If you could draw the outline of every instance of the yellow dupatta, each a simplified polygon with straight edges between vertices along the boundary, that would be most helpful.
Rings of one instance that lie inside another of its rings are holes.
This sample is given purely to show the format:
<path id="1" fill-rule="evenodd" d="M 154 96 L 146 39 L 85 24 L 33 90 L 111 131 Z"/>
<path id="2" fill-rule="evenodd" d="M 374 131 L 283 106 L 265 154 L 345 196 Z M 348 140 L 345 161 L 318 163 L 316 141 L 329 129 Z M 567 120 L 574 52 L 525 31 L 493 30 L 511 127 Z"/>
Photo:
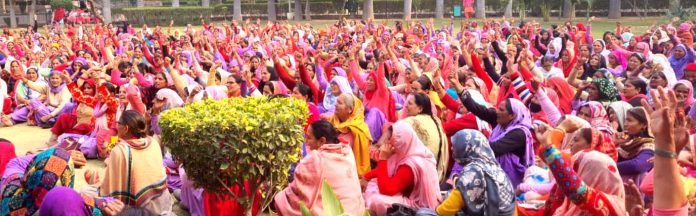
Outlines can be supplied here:
<path id="1" fill-rule="evenodd" d="M 363 175 L 371 170 L 369 154 L 369 149 L 372 139 L 369 129 L 364 119 L 364 107 L 360 99 L 352 95 L 354 102 L 353 111 L 350 117 L 342 123 L 334 113 L 328 121 L 341 133 L 351 133 L 354 139 L 351 147 L 354 154 L 358 172 L 358 176 L 362 177 Z"/>

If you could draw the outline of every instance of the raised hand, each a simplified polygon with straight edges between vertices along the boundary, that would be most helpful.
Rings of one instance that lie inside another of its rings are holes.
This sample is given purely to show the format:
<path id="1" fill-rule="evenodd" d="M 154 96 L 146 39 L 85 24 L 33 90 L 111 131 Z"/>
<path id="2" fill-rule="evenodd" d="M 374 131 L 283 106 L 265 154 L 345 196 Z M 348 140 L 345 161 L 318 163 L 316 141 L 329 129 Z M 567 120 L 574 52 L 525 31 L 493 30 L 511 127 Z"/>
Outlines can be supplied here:
<path id="1" fill-rule="evenodd" d="M 658 148 L 670 151 L 676 151 L 675 141 L 676 133 L 675 135 L 676 119 L 676 115 L 673 109 L 677 106 L 677 100 L 674 92 L 670 90 L 666 95 L 663 88 L 659 85 L 658 90 L 653 90 L 650 92 L 653 99 L 654 108 L 647 104 L 648 103 L 642 100 L 643 106 L 650 115 L 651 120 L 650 123 L 651 130 L 655 138 L 655 142 L 656 148 Z M 683 124 L 685 125 L 685 121 L 680 120 L 679 124 Z M 681 125 L 677 127 L 682 127 Z"/>

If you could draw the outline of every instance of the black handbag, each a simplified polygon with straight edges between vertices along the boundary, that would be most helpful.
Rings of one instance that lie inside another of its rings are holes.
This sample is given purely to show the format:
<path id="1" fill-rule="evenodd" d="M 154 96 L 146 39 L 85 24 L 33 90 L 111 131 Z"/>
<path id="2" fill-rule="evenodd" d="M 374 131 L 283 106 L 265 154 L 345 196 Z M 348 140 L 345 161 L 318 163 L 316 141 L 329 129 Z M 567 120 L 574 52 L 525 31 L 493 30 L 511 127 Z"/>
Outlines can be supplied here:
<path id="1" fill-rule="evenodd" d="M 412 216 L 416 215 L 417 209 L 401 204 L 395 203 L 392 206 L 387 209 L 387 213 L 385 214 L 388 216 Z"/>

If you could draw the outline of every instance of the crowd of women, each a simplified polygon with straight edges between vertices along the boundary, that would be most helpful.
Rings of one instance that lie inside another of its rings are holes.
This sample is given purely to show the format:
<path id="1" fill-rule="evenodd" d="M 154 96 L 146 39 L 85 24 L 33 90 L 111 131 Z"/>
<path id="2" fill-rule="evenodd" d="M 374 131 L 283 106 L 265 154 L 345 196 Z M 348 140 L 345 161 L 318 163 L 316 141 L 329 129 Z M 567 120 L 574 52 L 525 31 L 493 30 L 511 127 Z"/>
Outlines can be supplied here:
<path id="1" fill-rule="evenodd" d="M 271 209 L 282 215 L 301 215 L 300 202 L 316 215 L 323 215 L 321 182 L 328 181 L 349 215 L 407 215 L 687 215 L 690 201 L 696 201 L 696 143 L 692 134 L 696 132 L 696 109 L 689 109 L 695 104 L 696 54 L 693 47 L 696 23 L 673 21 L 638 33 L 618 23 L 615 29 L 594 40 L 591 21 L 547 26 L 534 22 L 513 23 L 504 19 L 462 23 L 458 32 L 452 23 L 436 27 L 432 21 L 382 23 L 342 19 L 326 29 L 280 22 L 208 23 L 175 31 L 169 28 L 143 26 L 136 30 L 122 16 L 120 24 L 47 26 L 40 33 L 36 27 L 17 32 L 5 30 L 0 37 L 0 64 L 4 65 L 0 82 L 0 115 L 4 128 L 20 123 L 49 129 L 52 134 L 43 147 L 17 156 L 10 140 L 0 140 L 0 165 L 3 215 L 64 215 L 67 211 L 81 215 L 172 215 L 173 205 L 179 205 L 194 215 L 244 215 L 241 205 L 230 196 L 199 189 L 187 178 L 185 170 L 160 143 L 159 114 L 201 100 L 220 100 L 232 97 L 293 97 L 305 101 L 309 109 L 303 158 L 291 169 L 291 183 L 275 197 Z M 106 172 L 87 170 L 84 177 L 88 185 L 74 189 L 74 169 L 84 166 L 87 159 L 105 160 Z"/>

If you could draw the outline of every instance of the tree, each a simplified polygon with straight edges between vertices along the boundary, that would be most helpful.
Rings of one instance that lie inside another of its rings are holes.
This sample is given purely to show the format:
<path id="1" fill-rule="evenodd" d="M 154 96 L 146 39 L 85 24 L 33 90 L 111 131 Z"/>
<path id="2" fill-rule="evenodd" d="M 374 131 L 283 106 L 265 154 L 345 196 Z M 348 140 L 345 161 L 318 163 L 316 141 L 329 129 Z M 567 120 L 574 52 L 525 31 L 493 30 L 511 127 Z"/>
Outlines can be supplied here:
<path id="1" fill-rule="evenodd" d="M 436 0 L 435 14 L 435 18 L 438 19 L 442 19 L 444 15 L 444 0 Z"/>
<path id="2" fill-rule="evenodd" d="M 302 2 L 302 0 L 294 0 L 294 20 L 299 21 L 303 19 Z"/>
<path id="3" fill-rule="evenodd" d="M 14 0 L 10 0 L 10 5 L 9 3 L 10 11 L 9 9 L 10 17 L 10 27 L 12 28 L 16 28 L 17 26 L 16 20 L 17 18 L 15 12 L 15 7 Z"/>
<path id="4" fill-rule="evenodd" d="M 562 14 L 563 18 L 569 18 L 570 20 L 574 20 L 576 11 L 575 7 L 579 2 L 579 0 L 564 0 L 563 5 Z"/>
<path id="5" fill-rule="evenodd" d="M 412 6 L 412 4 L 413 0 L 404 0 L 404 8 L 403 15 L 405 20 L 411 20 Z"/>
<path id="6" fill-rule="evenodd" d="M 506 17 L 512 17 L 512 12 L 513 0 L 509 0 L 505 10 L 504 15 Z"/>
<path id="7" fill-rule="evenodd" d="M 273 21 L 275 21 L 277 18 L 276 10 L 275 5 L 275 0 L 268 0 L 267 3 L 268 20 Z"/>
<path id="8" fill-rule="evenodd" d="M 241 5 L 241 0 L 234 0 L 233 5 L 233 19 L 236 20 L 240 21 L 242 20 Z"/>
<path id="9" fill-rule="evenodd" d="M 210 7 L 210 0 L 201 0 L 201 3 L 202 7 Z"/>
<path id="10" fill-rule="evenodd" d="M 374 19 L 374 13 L 373 0 L 363 0 L 363 19 L 366 20 L 370 19 Z"/>
<path id="11" fill-rule="evenodd" d="M 621 18 L 621 0 L 609 0 L 609 14 L 608 18 L 611 19 L 617 19 Z"/>
<path id="12" fill-rule="evenodd" d="M 594 2 L 594 0 L 585 0 L 585 1 L 587 4 L 586 14 L 586 18 L 589 19 L 590 17 L 590 11 L 592 10 L 592 6 Z"/>
<path id="13" fill-rule="evenodd" d="M 486 18 L 486 13 L 485 0 L 477 0 L 476 3 L 475 18 L 480 18 L 478 19 Z"/>
<path id="14" fill-rule="evenodd" d="M 306 0 L 306 4 L 304 10 L 305 20 L 311 20 L 310 2 L 310 1 L 311 0 Z"/>
<path id="15" fill-rule="evenodd" d="M 33 21 L 36 13 L 35 7 L 36 5 L 36 0 L 31 0 L 31 4 L 28 10 L 29 10 L 29 20 L 28 18 L 29 25 L 34 25 Z"/>
<path id="16" fill-rule="evenodd" d="M 101 19 L 103 23 L 108 23 L 112 22 L 111 9 L 111 1 L 109 0 L 102 0 L 102 16 L 104 16 L 99 19 Z M 98 14 L 93 12 L 96 4 L 93 3 L 94 0 L 90 0 L 92 1 L 92 7 L 93 14 Z"/>
<path id="17" fill-rule="evenodd" d="M 552 6 L 549 0 L 543 0 L 540 2 L 540 9 L 542 14 L 543 20 L 543 21 L 548 22 L 550 19 L 550 13 Z"/>
<path id="18" fill-rule="evenodd" d="M 180 6 L 179 1 L 180 0 L 172 0 L 172 7 L 179 7 Z"/>

